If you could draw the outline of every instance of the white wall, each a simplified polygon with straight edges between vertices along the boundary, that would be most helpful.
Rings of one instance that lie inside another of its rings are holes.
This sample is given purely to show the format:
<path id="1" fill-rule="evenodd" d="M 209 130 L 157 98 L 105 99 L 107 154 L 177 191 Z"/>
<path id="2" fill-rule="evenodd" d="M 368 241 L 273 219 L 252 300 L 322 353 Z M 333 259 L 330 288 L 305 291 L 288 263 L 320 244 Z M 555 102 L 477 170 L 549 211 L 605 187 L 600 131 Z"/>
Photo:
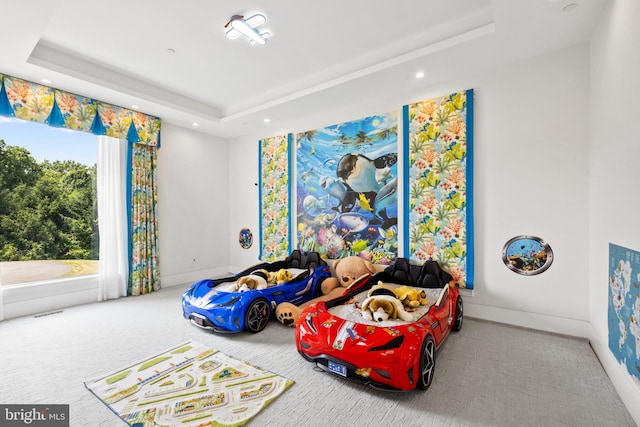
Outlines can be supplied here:
<path id="1" fill-rule="evenodd" d="M 554 52 L 546 55 L 498 68 L 470 83 L 476 90 L 475 168 L 476 290 L 467 305 L 467 314 L 513 324 L 580 336 L 588 336 L 588 214 L 588 50 L 586 45 Z M 549 270 L 539 275 L 524 277 L 507 269 L 501 259 L 502 246 L 512 237 L 523 234 L 538 236 L 550 244 L 555 258 Z"/>
<path id="2" fill-rule="evenodd" d="M 640 385 L 617 362 L 608 348 L 607 308 L 609 267 L 608 244 L 614 243 L 640 252 L 640 228 L 639 223 L 640 199 L 637 187 L 640 180 L 638 161 L 640 157 L 640 139 L 638 131 L 640 88 L 640 56 L 637 49 L 640 44 L 640 29 L 636 23 L 640 14 L 640 3 L 636 0 L 612 0 L 605 7 L 591 42 L 590 115 L 590 267 L 589 271 L 591 331 L 589 337 L 595 351 L 635 420 L 640 424 Z"/>
<path id="3" fill-rule="evenodd" d="M 466 313 L 481 318 L 585 337 L 588 333 L 588 149 L 588 47 L 578 46 L 499 68 L 463 81 L 449 82 L 447 86 L 406 101 L 410 102 L 470 88 L 475 91 L 475 237 L 476 270 L 474 295 L 465 294 Z M 251 192 L 257 165 L 257 138 L 240 138 L 230 142 L 231 157 L 236 159 L 231 165 L 230 197 L 231 201 L 230 227 L 232 240 L 230 258 L 232 265 L 249 265 L 258 261 L 258 192 Z M 533 234 L 545 239 L 554 251 L 555 261 L 548 271 L 538 276 L 525 277 L 510 272 L 501 260 L 502 246 L 512 237 L 521 234 Z M 237 231 L 246 226 L 253 228 L 257 243 L 247 252 L 237 245 Z M 353 111 L 348 119 L 363 117 L 381 111 Z M 248 173 L 237 176 L 241 160 L 248 168 Z M 388 109 L 401 107 L 393 104 Z M 290 129 L 295 132 L 307 129 Z M 317 123 L 321 126 L 333 123 Z"/>
<path id="4" fill-rule="evenodd" d="M 230 188 L 229 201 L 229 251 L 231 270 L 239 271 L 257 263 L 260 251 L 259 232 L 259 189 L 257 185 L 259 181 L 258 139 L 249 138 L 242 140 L 230 141 L 229 147 Z M 252 231 L 254 242 L 250 248 L 244 250 L 239 243 L 239 232 L 244 228 L 248 228 Z M 266 135 L 263 137 L 276 136 L 274 135 Z"/>
<path id="5" fill-rule="evenodd" d="M 161 146 L 158 156 L 158 206 L 160 274 L 162 286 L 168 286 L 196 281 L 205 278 L 227 273 L 229 262 L 228 240 L 229 236 L 229 164 L 228 159 L 229 145 L 226 140 L 168 124 L 163 124 L 161 132 Z"/>

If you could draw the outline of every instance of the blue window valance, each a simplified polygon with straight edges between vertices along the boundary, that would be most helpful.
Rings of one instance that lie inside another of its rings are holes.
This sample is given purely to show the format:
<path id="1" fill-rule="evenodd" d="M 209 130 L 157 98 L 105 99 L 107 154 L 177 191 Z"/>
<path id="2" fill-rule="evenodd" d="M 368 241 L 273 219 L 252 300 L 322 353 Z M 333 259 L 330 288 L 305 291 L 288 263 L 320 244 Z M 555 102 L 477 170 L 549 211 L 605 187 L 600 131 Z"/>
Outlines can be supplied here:
<path id="1" fill-rule="evenodd" d="M 51 126 L 68 128 L 73 130 L 108 136 L 153 146 L 160 147 L 160 137 L 161 119 L 156 117 L 67 92 L 7 75 L 0 74 L 0 115 L 15 117 L 20 119 L 44 123 Z"/>

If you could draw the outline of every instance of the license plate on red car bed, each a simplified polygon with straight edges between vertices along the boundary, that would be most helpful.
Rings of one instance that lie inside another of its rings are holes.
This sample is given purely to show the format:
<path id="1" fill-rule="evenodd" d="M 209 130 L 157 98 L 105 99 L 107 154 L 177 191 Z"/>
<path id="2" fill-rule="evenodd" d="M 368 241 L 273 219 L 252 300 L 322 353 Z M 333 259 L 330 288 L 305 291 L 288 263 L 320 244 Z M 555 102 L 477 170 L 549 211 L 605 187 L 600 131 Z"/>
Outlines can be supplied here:
<path id="1" fill-rule="evenodd" d="M 347 371 L 346 366 L 343 365 L 332 361 L 328 361 L 328 367 L 329 371 L 345 377 L 347 377 Z"/>

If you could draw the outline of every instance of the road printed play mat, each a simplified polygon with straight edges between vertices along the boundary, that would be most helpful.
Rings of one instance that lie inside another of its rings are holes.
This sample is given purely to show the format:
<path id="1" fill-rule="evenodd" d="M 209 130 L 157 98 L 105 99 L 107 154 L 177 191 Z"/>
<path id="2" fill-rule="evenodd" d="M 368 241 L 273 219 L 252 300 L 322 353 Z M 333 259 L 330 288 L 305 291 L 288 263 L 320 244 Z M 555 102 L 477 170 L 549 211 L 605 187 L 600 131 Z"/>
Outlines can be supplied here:
<path id="1" fill-rule="evenodd" d="M 85 383 L 86 387 L 125 422 L 134 427 L 161 426 L 242 426 L 292 385 L 293 381 L 193 341 L 189 341 L 129 366 L 111 372 Z"/>

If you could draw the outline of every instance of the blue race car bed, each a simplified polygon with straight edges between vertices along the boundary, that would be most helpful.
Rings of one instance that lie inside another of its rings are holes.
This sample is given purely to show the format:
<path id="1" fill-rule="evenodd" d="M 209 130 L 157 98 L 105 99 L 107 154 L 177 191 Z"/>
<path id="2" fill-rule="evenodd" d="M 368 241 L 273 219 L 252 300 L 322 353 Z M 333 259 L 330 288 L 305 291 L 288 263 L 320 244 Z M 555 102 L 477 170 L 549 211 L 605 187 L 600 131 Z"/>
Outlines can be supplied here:
<path id="1" fill-rule="evenodd" d="M 282 302 L 288 302 L 298 305 L 321 295 L 321 283 L 331 275 L 330 268 L 317 252 L 305 253 L 295 249 L 285 260 L 255 265 L 233 276 L 216 279 L 207 279 L 196 282 L 183 294 L 182 301 L 183 315 L 195 325 L 208 330 L 224 333 L 233 333 L 242 331 L 259 332 L 266 327 L 277 305 Z M 270 282 L 270 278 L 283 271 L 288 280 L 280 284 Z M 247 286 L 254 277 L 261 284 L 254 289 Z"/>

